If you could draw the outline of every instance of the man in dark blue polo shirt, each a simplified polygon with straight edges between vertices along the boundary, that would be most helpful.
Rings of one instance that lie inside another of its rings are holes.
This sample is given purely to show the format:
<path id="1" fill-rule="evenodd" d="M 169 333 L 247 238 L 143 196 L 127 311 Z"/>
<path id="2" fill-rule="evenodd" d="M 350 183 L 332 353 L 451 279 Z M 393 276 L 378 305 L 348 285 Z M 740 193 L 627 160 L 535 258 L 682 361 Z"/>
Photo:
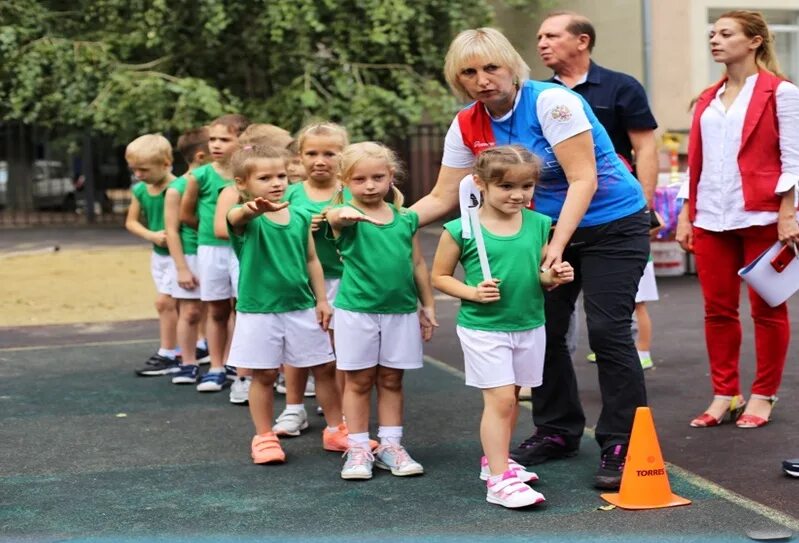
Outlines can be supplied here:
<path id="1" fill-rule="evenodd" d="M 590 59 L 596 40 L 594 27 L 586 17 L 575 13 L 562 11 L 550 14 L 542 23 L 538 33 L 538 53 L 543 63 L 554 71 L 553 81 L 566 86 L 584 97 L 608 133 L 618 154 L 632 167 L 634 165 L 637 178 L 641 182 L 647 201 L 651 205 L 657 181 L 658 166 L 657 147 L 654 130 L 658 127 L 649 106 L 646 94 L 641 84 L 630 75 L 604 68 Z"/>
<path id="2" fill-rule="evenodd" d="M 616 151 L 636 174 L 642 185 L 648 204 L 651 208 L 658 172 L 657 146 L 654 132 L 657 124 L 650 110 L 645 92 L 639 82 L 629 75 L 603 68 L 590 59 L 596 39 L 594 27 L 587 18 L 573 12 L 561 11 L 548 14 L 538 30 L 538 53 L 543 63 L 554 71 L 553 81 L 570 88 L 584 97 L 609 135 Z M 543 386 L 536 389 L 533 395 L 533 418 L 548 421 L 550 427 L 567 427 L 578 419 L 567 412 L 569 407 L 580 403 L 576 398 L 566 398 L 570 394 L 554 384 L 559 379 L 552 373 L 549 387 L 546 374 Z M 563 436 L 536 433 L 512 451 L 512 458 L 524 464 L 533 464 L 574 455 L 580 444 Z M 603 461 L 596 478 L 596 485 L 602 488 L 617 488 L 620 482 L 624 459 L 623 452 L 603 451 Z M 573 314 L 569 341 L 572 354 L 576 343 L 576 319 Z M 613 383 L 606 383 L 607 387 L 613 388 Z M 578 430 L 572 427 L 572 434 Z"/>

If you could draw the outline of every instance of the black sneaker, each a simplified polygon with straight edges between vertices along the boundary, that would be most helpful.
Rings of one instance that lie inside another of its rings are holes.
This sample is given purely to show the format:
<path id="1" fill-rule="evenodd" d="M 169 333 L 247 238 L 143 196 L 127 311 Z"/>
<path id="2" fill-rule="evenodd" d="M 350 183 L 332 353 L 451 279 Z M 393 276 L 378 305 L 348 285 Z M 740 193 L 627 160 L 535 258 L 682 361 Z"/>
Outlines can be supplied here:
<path id="1" fill-rule="evenodd" d="M 198 347 L 196 349 L 196 360 L 198 364 L 206 364 L 210 363 L 210 356 L 209 352 L 206 348 Z"/>
<path id="2" fill-rule="evenodd" d="M 784 472 L 788 475 L 799 478 L 799 458 L 794 458 L 796 459 L 784 460 L 782 464 Z"/>
<path id="3" fill-rule="evenodd" d="M 145 363 L 145 367 L 135 370 L 135 373 L 139 376 L 157 376 L 166 375 L 179 372 L 180 370 L 178 360 L 172 358 L 161 356 L 156 353 L 149 358 Z"/>
<path id="4" fill-rule="evenodd" d="M 594 484 L 595 488 L 612 490 L 619 489 L 626 458 L 628 446 L 627 444 L 618 444 L 610 446 L 602 450 L 600 465 L 595 475 Z"/>
<path id="5" fill-rule="evenodd" d="M 523 465 L 531 465 L 540 464 L 549 460 L 571 457 L 577 454 L 579 446 L 572 446 L 568 444 L 565 438 L 559 435 L 545 435 L 537 433 L 524 441 L 516 448 L 510 451 L 510 457 L 517 462 Z"/>

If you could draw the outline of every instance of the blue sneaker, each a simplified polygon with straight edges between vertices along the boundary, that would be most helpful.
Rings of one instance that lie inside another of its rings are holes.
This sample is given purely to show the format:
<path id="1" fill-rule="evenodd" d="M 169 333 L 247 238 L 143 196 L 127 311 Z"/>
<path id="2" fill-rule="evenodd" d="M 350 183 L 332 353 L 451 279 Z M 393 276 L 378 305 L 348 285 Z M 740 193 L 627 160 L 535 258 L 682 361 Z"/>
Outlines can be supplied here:
<path id="1" fill-rule="evenodd" d="M 210 355 L 208 349 L 201 347 L 196 347 L 196 360 L 198 364 L 205 364 L 210 363 Z"/>
<path id="2" fill-rule="evenodd" d="M 199 384 L 196 386 L 198 392 L 217 392 L 222 390 L 227 379 L 224 371 L 219 372 L 209 372 L 201 376 Z"/>
<path id="3" fill-rule="evenodd" d="M 181 364 L 177 373 L 172 376 L 172 384 L 194 384 L 197 382 L 199 375 L 199 366 L 195 364 L 191 364 L 187 365 Z"/>
<path id="4" fill-rule="evenodd" d="M 135 373 L 139 376 L 157 376 L 173 374 L 179 372 L 179 363 L 175 358 L 171 358 L 159 355 L 156 353 L 147 360 L 143 368 L 135 370 Z"/>

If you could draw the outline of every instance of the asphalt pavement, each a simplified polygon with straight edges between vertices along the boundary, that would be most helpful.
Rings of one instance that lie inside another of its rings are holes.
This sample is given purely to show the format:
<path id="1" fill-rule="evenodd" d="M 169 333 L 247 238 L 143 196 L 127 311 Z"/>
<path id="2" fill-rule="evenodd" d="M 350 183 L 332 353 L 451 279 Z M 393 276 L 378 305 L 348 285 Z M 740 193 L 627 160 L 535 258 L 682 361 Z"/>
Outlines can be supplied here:
<path id="1" fill-rule="evenodd" d="M 227 393 L 204 395 L 159 378 L 137 379 L 132 371 L 156 346 L 156 320 L 0 329 L 0 541 L 626 541 L 745 541 L 752 529 L 799 531 L 799 481 L 782 475 L 780 460 L 799 455 L 799 445 L 797 348 L 793 342 L 773 422 L 758 430 L 741 430 L 730 424 L 710 429 L 692 429 L 687 422 L 705 408 L 711 395 L 703 338 L 701 297 L 695 277 L 659 278 L 661 300 L 649 306 L 656 329 L 652 350 L 656 368 L 646 372 L 649 399 L 673 491 L 694 501 L 691 506 L 640 512 L 599 509 L 604 503 L 590 484 L 599 452 L 589 433 L 600 408 L 595 365 L 584 360 L 588 350 L 584 332 L 574 361 L 589 425 L 578 456 L 536 467 L 542 481 L 535 487 L 548 498 L 543 508 L 511 512 L 484 503 L 484 489 L 478 479 L 480 395 L 462 384 L 460 349 L 453 329 L 457 302 L 438 296 L 439 330 L 427 349 L 426 369 L 407 373 L 406 444 L 427 469 L 423 478 L 401 479 L 379 472 L 373 481 L 354 483 L 339 480 L 340 457 L 320 450 L 321 419 L 313 419 L 310 433 L 285 443 L 289 463 L 273 467 L 253 466 L 248 459 L 251 427 L 246 409 L 228 404 Z M 0 251 L 36 250 L 51 243 L 75 247 L 93 235 L 113 246 L 121 233 L 102 229 L 93 233 L 29 233 L 16 242 L 3 232 Z M 751 383 L 753 366 L 752 326 L 744 317 L 743 383 Z M 440 231 L 431 227 L 421 235 L 425 254 L 431 258 Z M 522 411 L 514 440 L 521 440 L 533 430 L 529 411 Z M 799 301 L 791 300 L 794 330 Z M 745 295 L 741 313 L 748 316 Z"/>

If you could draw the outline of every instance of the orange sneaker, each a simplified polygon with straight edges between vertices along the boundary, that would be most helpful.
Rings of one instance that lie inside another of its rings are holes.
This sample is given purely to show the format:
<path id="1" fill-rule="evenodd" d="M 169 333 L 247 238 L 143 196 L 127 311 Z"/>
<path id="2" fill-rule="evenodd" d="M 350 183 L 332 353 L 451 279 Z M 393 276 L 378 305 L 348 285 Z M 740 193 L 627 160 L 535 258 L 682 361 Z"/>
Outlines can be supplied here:
<path id="1" fill-rule="evenodd" d="M 345 452 L 349 449 L 348 438 L 348 429 L 345 423 L 343 423 L 338 426 L 338 432 L 332 433 L 326 427 L 323 431 L 322 439 L 323 443 L 323 449 L 328 451 L 337 452 Z M 379 444 L 376 440 L 369 440 L 371 450 L 375 450 Z"/>
<path id="2" fill-rule="evenodd" d="M 254 436 L 252 441 L 251 450 L 252 459 L 255 464 L 281 463 L 285 462 L 285 454 L 281 447 L 278 437 L 272 432 Z"/>

